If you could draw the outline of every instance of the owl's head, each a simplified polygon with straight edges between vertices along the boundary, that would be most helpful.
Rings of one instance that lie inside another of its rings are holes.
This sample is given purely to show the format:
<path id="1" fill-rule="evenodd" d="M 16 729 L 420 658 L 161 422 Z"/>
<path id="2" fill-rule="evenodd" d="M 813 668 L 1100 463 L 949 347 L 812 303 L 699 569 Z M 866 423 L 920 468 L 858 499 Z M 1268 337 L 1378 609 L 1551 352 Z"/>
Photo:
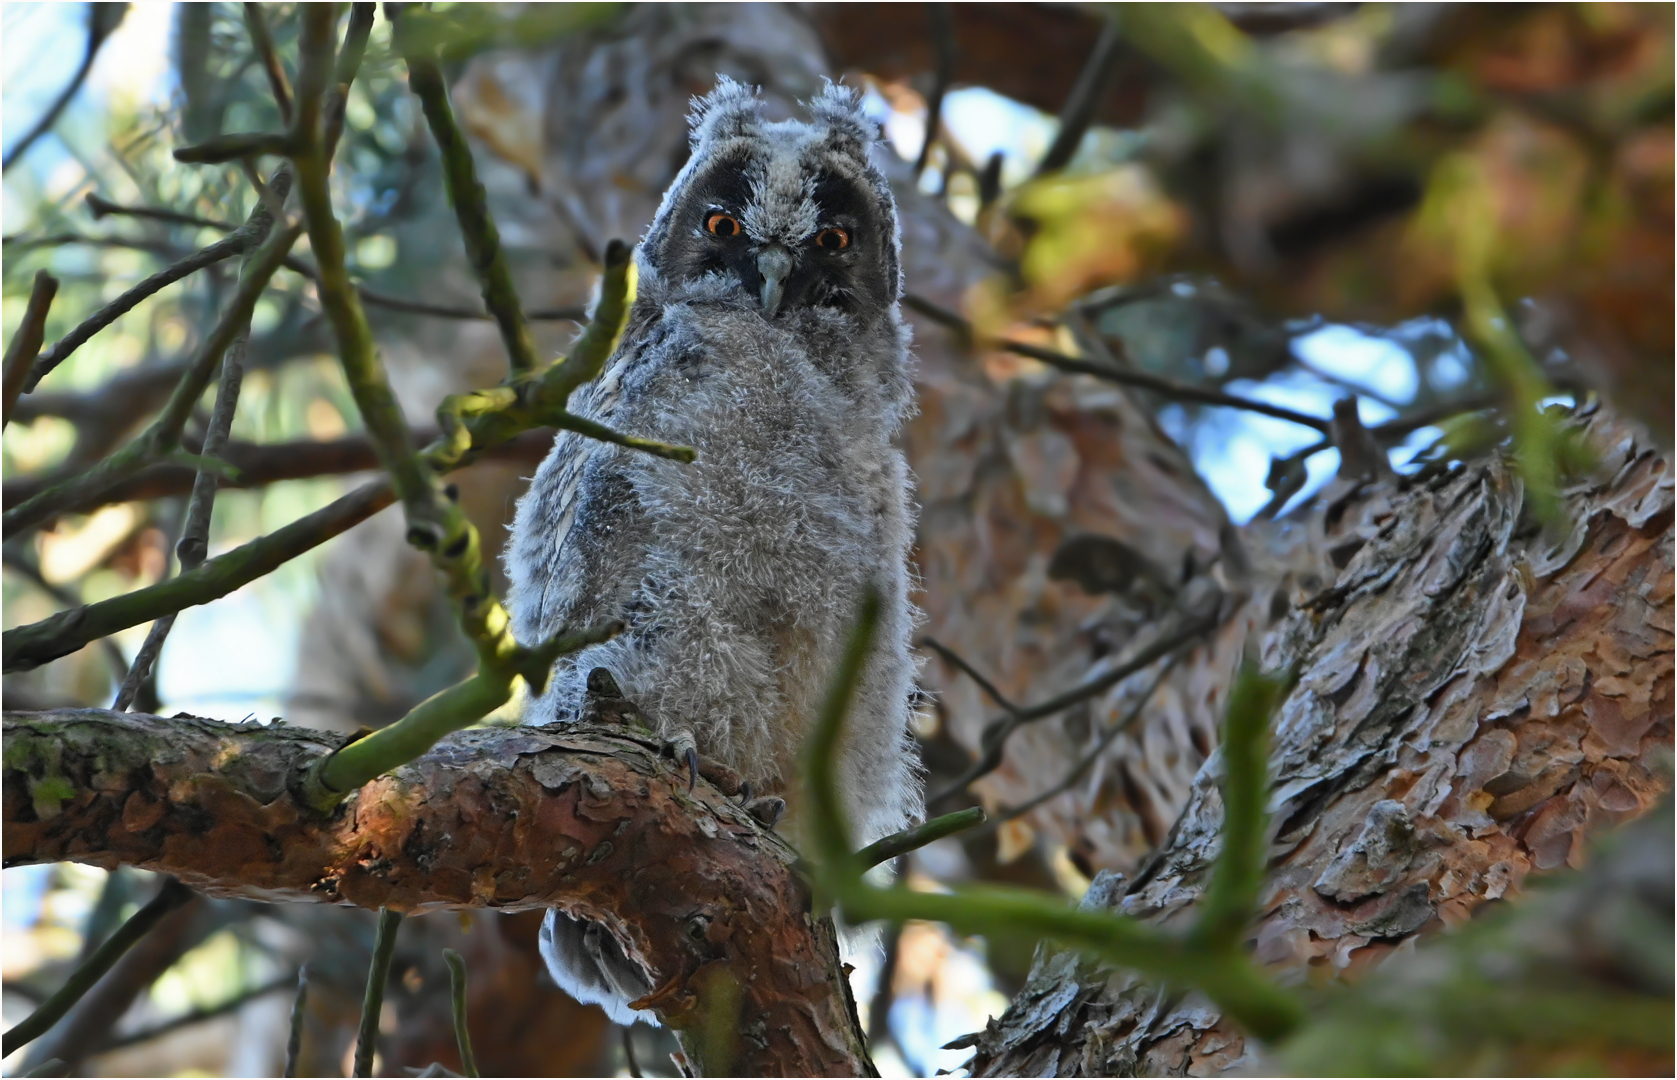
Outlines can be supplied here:
<path id="1" fill-rule="evenodd" d="M 856 91 L 831 84 L 808 105 L 811 120 L 766 121 L 756 91 L 723 76 L 712 93 L 694 103 L 691 159 L 674 181 L 640 246 L 643 268 L 671 287 L 697 282 L 740 293 L 772 320 L 808 308 L 833 308 L 856 314 L 883 312 L 896 303 L 901 289 L 896 207 L 887 180 L 868 160 L 876 126 L 863 115 Z"/>

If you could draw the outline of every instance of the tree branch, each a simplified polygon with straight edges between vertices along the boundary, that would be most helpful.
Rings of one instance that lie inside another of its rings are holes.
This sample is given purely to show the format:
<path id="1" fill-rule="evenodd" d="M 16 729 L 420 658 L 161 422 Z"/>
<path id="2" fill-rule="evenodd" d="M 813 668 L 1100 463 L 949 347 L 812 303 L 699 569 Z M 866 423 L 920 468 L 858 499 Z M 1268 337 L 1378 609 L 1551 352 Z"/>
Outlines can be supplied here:
<path id="1" fill-rule="evenodd" d="M 379 466 L 373 446 L 363 434 L 332 440 L 300 440 L 276 443 L 228 442 L 219 456 L 236 474 L 219 480 L 220 489 L 253 489 L 285 481 L 343 475 L 375 469 Z M 96 496 L 62 507 L 59 513 L 86 513 L 108 504 L 184 495 L 191 491 L 197 471 L 188 466 L 170 463 L 150 466 Z M 539 463 L 552 444 L 552 431 L 536 429 L 479 452 L 476 461 L 494 460 L 531 464 Z M 6 480 L 0 491 L 5 505 L 15 505 L 50 485 L 56 479 L 50 475 L 45 477 L 25 476 Z M 423 430 L 417 435 L 428 442 L 437 436 L 433 430 Z"/>
<path id="2" fill-rule="evenodd" d="M 210 895 L 390 908 L 412 914 L 443 908 L 560 909 L 604 924 L 658 987 L 646 1004 L 683 1039 L 690 1059 L 706 1075 L 871 1075 L 829 922 L 811 918 L 810 892 L 793 868 L 795 852 L 705 779 L 694 788 L 660 756 L 658 740 L 618 727 L 580 724 L 455 732 L 420 759 L 361 788 L 330 816 L 312 814 L 296 797 L 300 778 L 343 740 L 321 732 L 88 710 L 5 715 L 4 846 L 8 866 L 70 859 L 110 867 L 122 862 L 170 874 Z M 700 1031 L 732 1031 L 726 1062 L 702 1057 Z"/>

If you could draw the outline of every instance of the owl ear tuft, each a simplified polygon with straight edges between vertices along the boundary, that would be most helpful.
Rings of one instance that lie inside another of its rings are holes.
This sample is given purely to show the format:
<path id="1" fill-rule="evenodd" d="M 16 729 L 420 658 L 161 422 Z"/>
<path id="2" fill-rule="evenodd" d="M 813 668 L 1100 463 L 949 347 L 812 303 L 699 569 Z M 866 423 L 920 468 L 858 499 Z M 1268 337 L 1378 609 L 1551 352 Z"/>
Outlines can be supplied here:
<path id="1" fill-rule="evenodd" d="M 824 89 L 807 104 L 813 120 L 829 129 L 828 141 L 836 148 L 865 158 L 867 149 L 878 137 L 878 125 L 864 112 L 861 94 L 853 88 L 825 80 Z"/>
<path id="2" fill-rule="evenodd" d="M 718 76 L 717 85 L 708 95 L 692 99 L 692 112 L 688 117 L 691 127 L 691 145 L 695 149 L 708 142 L 746 135 L 758 129 L 762 121 L 761 102 L 756 88 L 736 81 L 726 75 Z"/>

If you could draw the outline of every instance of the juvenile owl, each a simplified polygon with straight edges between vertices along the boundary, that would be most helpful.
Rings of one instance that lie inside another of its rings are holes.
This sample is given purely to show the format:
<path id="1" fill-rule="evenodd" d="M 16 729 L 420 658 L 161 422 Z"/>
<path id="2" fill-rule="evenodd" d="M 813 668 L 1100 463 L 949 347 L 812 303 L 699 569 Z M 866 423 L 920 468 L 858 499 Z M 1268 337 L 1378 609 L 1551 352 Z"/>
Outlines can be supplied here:
<path id="1" fill-rule="evenodd" d="M 694 106 L 690 155 L 637 249 L 638 290 L 620 346 L 601 376 L 572 399 L 575 412 L 626 432 L 695 447 L 698 460 L 684 465 L 562 432 L 518 507 L 507 558 L 515 633 L 525 643 L 616 617 L 627 625 L 620 637 L 560 660 L 546 693 L 530 703 L 527 723 L 576 719 L 585 700 L 589 672 L 601 666 L 665 739 L 730 765 L 761 791 L 794 800 L 787 828 L 797 835 L 796 758 L 868 587 L 884 599 L 877 644 L 857 691 L 836 773 L 858 845 L 902 829 L 924 811 L 917 766 L 907 722 L 913 679 L 908 557 L 913 525 L 906 466 L 892 440 L 912 408 L 908 331 L 900 316 L 899 236 L 893 194 L 867 156 L 875 134 L 853 91 L 831 85 L 809 104 L 810 121 L 767 122 L 754 90 L 725 79 Z M 649 985 L 606 927 L 552 910 L 543 926 L 542 949 L 558 983 L 579 999 L 601 1003 L 620 1022 L 650 1018 L 625 1007 Z"/>

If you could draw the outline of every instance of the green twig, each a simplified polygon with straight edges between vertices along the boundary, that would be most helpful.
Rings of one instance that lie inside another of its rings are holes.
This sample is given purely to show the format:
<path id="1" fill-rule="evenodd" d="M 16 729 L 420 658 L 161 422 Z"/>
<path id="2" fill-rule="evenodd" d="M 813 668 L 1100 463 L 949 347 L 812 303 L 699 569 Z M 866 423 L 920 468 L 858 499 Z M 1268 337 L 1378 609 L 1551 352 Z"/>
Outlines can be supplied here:
<path id="1" fill-rule="evenodd" d="M 455 213 L 470 263 L 480 283 L 484 304 L 498 324 L 513 376 L 536 370 L 538 363 L 534 343 L 506 262 L 499 232 L 488 207 L 486 191 L 479 179 L 472 154 L 450 104 L 447 87 L 434 54 L 429 55 L 403 48 L 408 68 L 410 88 L 420 100 L 428 124 L 441 154 L 446 189 Z M 399 43 L 406 44 L 399 23 L 397 37 Z"/>
<path id="2" fill-rule="evenodd" d="M 466 970 L 463 958 L 455 950 L 445 948 L 442 953 L 450 975 L 453 1020 L 462 1066 L 463 1076 L 475 1078 L 480 1076 L 472 1048 L 467 1021 L 466 994 Z"/>
<path id="3" fill-rule="evenodd" d="M 856 858 L 864 870 L 925 846 L 940 839 L 983 824 L 987 816 L 981 807 L 973 807 L 932 819 L 919 826 L 883 838 L 856 852 Z"/>
<path id="4" fill-rule="evenodd" d="M 1250 920 L 1265 869 L 1267 768 L 1270 718 L 1288 690 L 1290 679 L 1264 676 L 1251 661 L 1243 662 L 1231 689 L 1224 723 L 1222 748 L 1224 820 L 1221 835 L 1221 848 L 1200 907 L 1193 938 L 1211 949 L 1236 950 Z"/>
<path id="5" fill-rule="evenodd" d="M 353 1077 L 367 1077 L 371 1076 L 384 994 L 389 975 L 398 932 L 403 919 L 402 913 L 381 907 L 372 958 L 365 990 L 352 1073 Z"/>
<path id="6" fill-rule="evenodd" d="M 99 980 L 124 954 L 167 915 L 193 898 L 193 892 L 174 878 L 167 878 L 156 896 L 112 934 L 70 977 L 63 986 L 21 1022 L 6 1031 L 0 1041 L 0 1052 L 7 1056 L 50 1030 Z"/>
<path id="7" fill-rule="evenodd" d="M 1304 1019 L 1302 1004 L 1290 993 L 1274 985 L 1237 948 L 1209 947 L 1110 912 L 1072 908 L 1052 897 L 1022 889 L 989 886 L 961 888 L 951 896 L 872 886 L 863 878 L 861 859 L 849 851 L 848 830 L 836 787 L 834 763 L 850 701 L 872 643 L 880 606 L 877 595 L 868 595 L 803 755 L 803 773 L 810 809 L 816 883 L 820 892 L 835 901 L 852 923 L 881 919 L 897 922 L 914 919 L 944 922 L 960 933 L 1002 937 L 1049 938 L 1169 983 L 1198 987 L 1232 1018 L 1258 1037 L 1271 1041 L 1292 1032 Z"/>
<path id="8" fill-rule="evenodd" d="M 0 429 L 9 423 L 13 407 L 23 390 L 25 380 L 44 340 L 45 323 L 60 282 L 42 269 L 36 273 L 24 317 L 7 346 L 3 366 L 3 389 L 0 393 Z"/>
<path id="9" fill-rule="evenodd" d="M 507 661 L 525 666 L 521 673 L 500 665 L 480 665 L 479 673 L 426 699 L 400 720 L 346 745 L 315 764 L 303 780 L 304 801 L 325 813 L 349 792 L 371 780 L 423 755 L 444 736 L 469 725 L 505 703 L 511 696 L 514 676 L 521 675 L 539 692 L 555 660 L 562 655 L 608 640 L 621 631 L 622 623 L 610 622 L 578 633 L 557 635 L 536 649 L 520 650 Z"/>
<path id="10" fill-rule="evenodd" d="M 391 503 L 393 496 L 388 481 L 378 479 L 320 509 L 269 534 L 209 560 L 195 570 L 161 583 L 98 602 L 64 611 L 37 622 L 6 631 L 0 638 L 0 669 L 7 673 L 29 670 L 121 630 L 223 597 L 343 532 Z"/>
<path id="11" fill-rule="evenodd" d="M 242 159 L 267 155 L 284 156 L 290 154 L 294 145 L 290 135 L 270 133 L 237 133 L 214 137 L 200 144 L 177 149 L 172 153 L 175 160 L 187 164 L 222 164 Z"/>

